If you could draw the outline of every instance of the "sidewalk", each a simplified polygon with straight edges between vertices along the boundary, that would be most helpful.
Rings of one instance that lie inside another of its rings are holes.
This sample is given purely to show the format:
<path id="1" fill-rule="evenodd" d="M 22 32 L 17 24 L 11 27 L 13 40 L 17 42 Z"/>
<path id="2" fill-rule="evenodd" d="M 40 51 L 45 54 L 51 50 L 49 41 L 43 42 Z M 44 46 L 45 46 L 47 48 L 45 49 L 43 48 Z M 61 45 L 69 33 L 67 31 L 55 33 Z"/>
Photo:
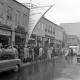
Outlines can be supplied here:
<path id="1" fill-rule="evenodd" d="M 35 64 L 35 63 L 40 63 L 40 62 L 48 61 L 49 60 L 35 61 L 35 62 L 27 62 L 27 63 L 22 63 L 22 66 L 21 67 L 24 67 L 28 65 Z M 55 57 L 53 58 L 52 59 L 55 59 L 58 58 L 58 56 Z M 51 59 L 50 59 L 51 60 Z"/>

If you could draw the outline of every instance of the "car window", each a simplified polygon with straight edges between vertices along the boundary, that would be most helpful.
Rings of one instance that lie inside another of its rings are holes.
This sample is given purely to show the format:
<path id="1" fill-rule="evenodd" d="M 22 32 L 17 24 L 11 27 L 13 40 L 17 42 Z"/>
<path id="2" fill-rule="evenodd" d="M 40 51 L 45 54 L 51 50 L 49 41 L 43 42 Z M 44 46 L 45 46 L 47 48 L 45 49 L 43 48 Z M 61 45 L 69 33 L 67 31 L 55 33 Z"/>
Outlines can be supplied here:
<path id="1" fill-rule="evenodd" d="M 15 59 L 14 55 L 12 54 L 3 54 L 0 56 L 0 60 L 6 60 Z"/>

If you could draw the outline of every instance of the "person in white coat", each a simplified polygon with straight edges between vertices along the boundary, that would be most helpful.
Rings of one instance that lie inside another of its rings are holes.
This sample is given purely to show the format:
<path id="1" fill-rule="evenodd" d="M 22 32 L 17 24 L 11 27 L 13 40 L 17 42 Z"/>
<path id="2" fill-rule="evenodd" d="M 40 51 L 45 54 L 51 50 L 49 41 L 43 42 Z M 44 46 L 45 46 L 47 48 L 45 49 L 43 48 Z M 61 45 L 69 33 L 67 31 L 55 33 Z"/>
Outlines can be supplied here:
<path id="1" fill-rule="evenodd" d="M 43 48 L 41 46 L 39 49 L 39 58 L 42 60 Z"/>
<path id="2" fill-rule="evenodd" d="M 24 51 L 24 59 L 25 63 L 26 61 L 29 56 L 29 50 L 27 46 L 25 44 Z"/>

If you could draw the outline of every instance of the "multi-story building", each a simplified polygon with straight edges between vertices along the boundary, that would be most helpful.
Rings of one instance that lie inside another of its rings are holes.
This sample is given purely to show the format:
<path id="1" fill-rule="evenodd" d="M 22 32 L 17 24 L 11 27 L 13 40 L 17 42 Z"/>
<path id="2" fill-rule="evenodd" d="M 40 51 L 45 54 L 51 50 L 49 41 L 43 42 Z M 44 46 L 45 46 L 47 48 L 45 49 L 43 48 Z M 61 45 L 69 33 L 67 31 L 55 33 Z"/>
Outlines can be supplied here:
<path id="1" fill-rule="evenodd" d="M 22 43 L 24 43 L 22 44 L 26 43 L 28 38 L 27 39 L 28 35 L 28 30 L 29 16 L 29 8 L 26 7 L 20 3 L 15 0 L 0 0 L 0 43 L 2 43 L 4 45 L 9 45 L 13 44 L 11 45 L 15 44 L 18 45 Z"/>
<path id="2" fill-rule="evenodd" d="M 45 29 L 45 35 L 44 42 L 45 46 L 49 46 L 50 48 L 50 46 L 54 46 L 54 42 L 55 34 L 55 24 L 49 20 L 44 17 L 42 19 L 43 23 L 44 21 Z"/>
<path id="3" fill-rule="evenodd" d="M 53 45 L 54 45 L 54 39 L 55 31 L 55 27 L 54 23 L 53 23 L 47 19 L 43 17 L 42 17 L 37 24 L 34 29 L 33 32 L 32 36 L 31 36 L 32 38 L 31 37 L 32 40 L 31 42 L 35 42 L 36 46 L 38 44 L 42 46 L 46 46 L 49 47 Z M 32 39 L 33 38 L 34 38 L 36 39 Z"/>
<path id="4" fill-rule="evenodd" d="M 67 35 L 65 31 L 63 31 L 63 40 L 62 47 L 68 47 L 67 42 Z"/>
<path id="5" fill-rule="evenodd" d="M 67 34 L 72 35 L 76 35 L 80 37 L 80 22 L 75 22 L 77 23 L 61 23 L 60 25 L 63 29 L 64 27 L 64 30 Z"/>
<path id="6" fill-rule="evenodd" d="M 37 45 L 38 44 L 44 46 L 51 47 L 49 46 L 54 46 L 55 48 L 55 46 L 59 48 L 62 46 L 63 38 L 63 28 L 57 25 L 44 17 L 42 17 L 39 21 L 35 27 L 33 31 L 33 33 L 31 37 L 31 39 L 29 43 L 31 43 L 31 42 L 36 44 Z"/>
<path id="7" fill-rule="evenodd" d="M 80 40 L 78 36 L 74 35 L 67 35 L 67 42 L 68 46 L 80 46 Z"/>
<path id="8" fill-rule="evenodd" d="M 55 47 L 58 48 L 62 48 L 63 38 L 63 28 L 55 24 Z"/>

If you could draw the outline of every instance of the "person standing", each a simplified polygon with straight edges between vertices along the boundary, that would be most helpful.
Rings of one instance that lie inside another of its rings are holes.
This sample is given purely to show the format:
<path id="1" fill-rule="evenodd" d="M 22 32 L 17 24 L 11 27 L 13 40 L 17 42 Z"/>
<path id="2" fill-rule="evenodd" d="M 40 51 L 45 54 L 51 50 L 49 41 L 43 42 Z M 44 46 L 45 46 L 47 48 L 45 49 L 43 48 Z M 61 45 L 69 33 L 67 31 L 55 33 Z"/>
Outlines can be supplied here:
<path id="1" fill-rule="evenodd" d="M 26 62 L 28 57 L 29 57 L 29 51 L 28 46 L 25 45 L 24 50 L 24 62 Z"/>
<path id="2" fill-rule="evenodd" d="M 23 63 L 24 58 L 24 54 L 23 45 L 21 45 L 20 48 L 20 58 Z"/>
<path id="3" fill-rule="evenodd" d="M 39 56 L 40 60 L 42 60 L 43 48 L 41 46 L 39 49 Z"/>
<path id="4" fill-rule="evenodd" d="M 48 48 L 47 53 L 47 59 L 50 60 L 51 58 L 51 54 L 52 52 L 50 48 Z"/>
<path id="5" fill-rule="evenodd" d="M 38 60 L 39 52 L 39 45 L 37 45 L 34 49 L 34 55 L 36 59 L 37 60 Z"/>

